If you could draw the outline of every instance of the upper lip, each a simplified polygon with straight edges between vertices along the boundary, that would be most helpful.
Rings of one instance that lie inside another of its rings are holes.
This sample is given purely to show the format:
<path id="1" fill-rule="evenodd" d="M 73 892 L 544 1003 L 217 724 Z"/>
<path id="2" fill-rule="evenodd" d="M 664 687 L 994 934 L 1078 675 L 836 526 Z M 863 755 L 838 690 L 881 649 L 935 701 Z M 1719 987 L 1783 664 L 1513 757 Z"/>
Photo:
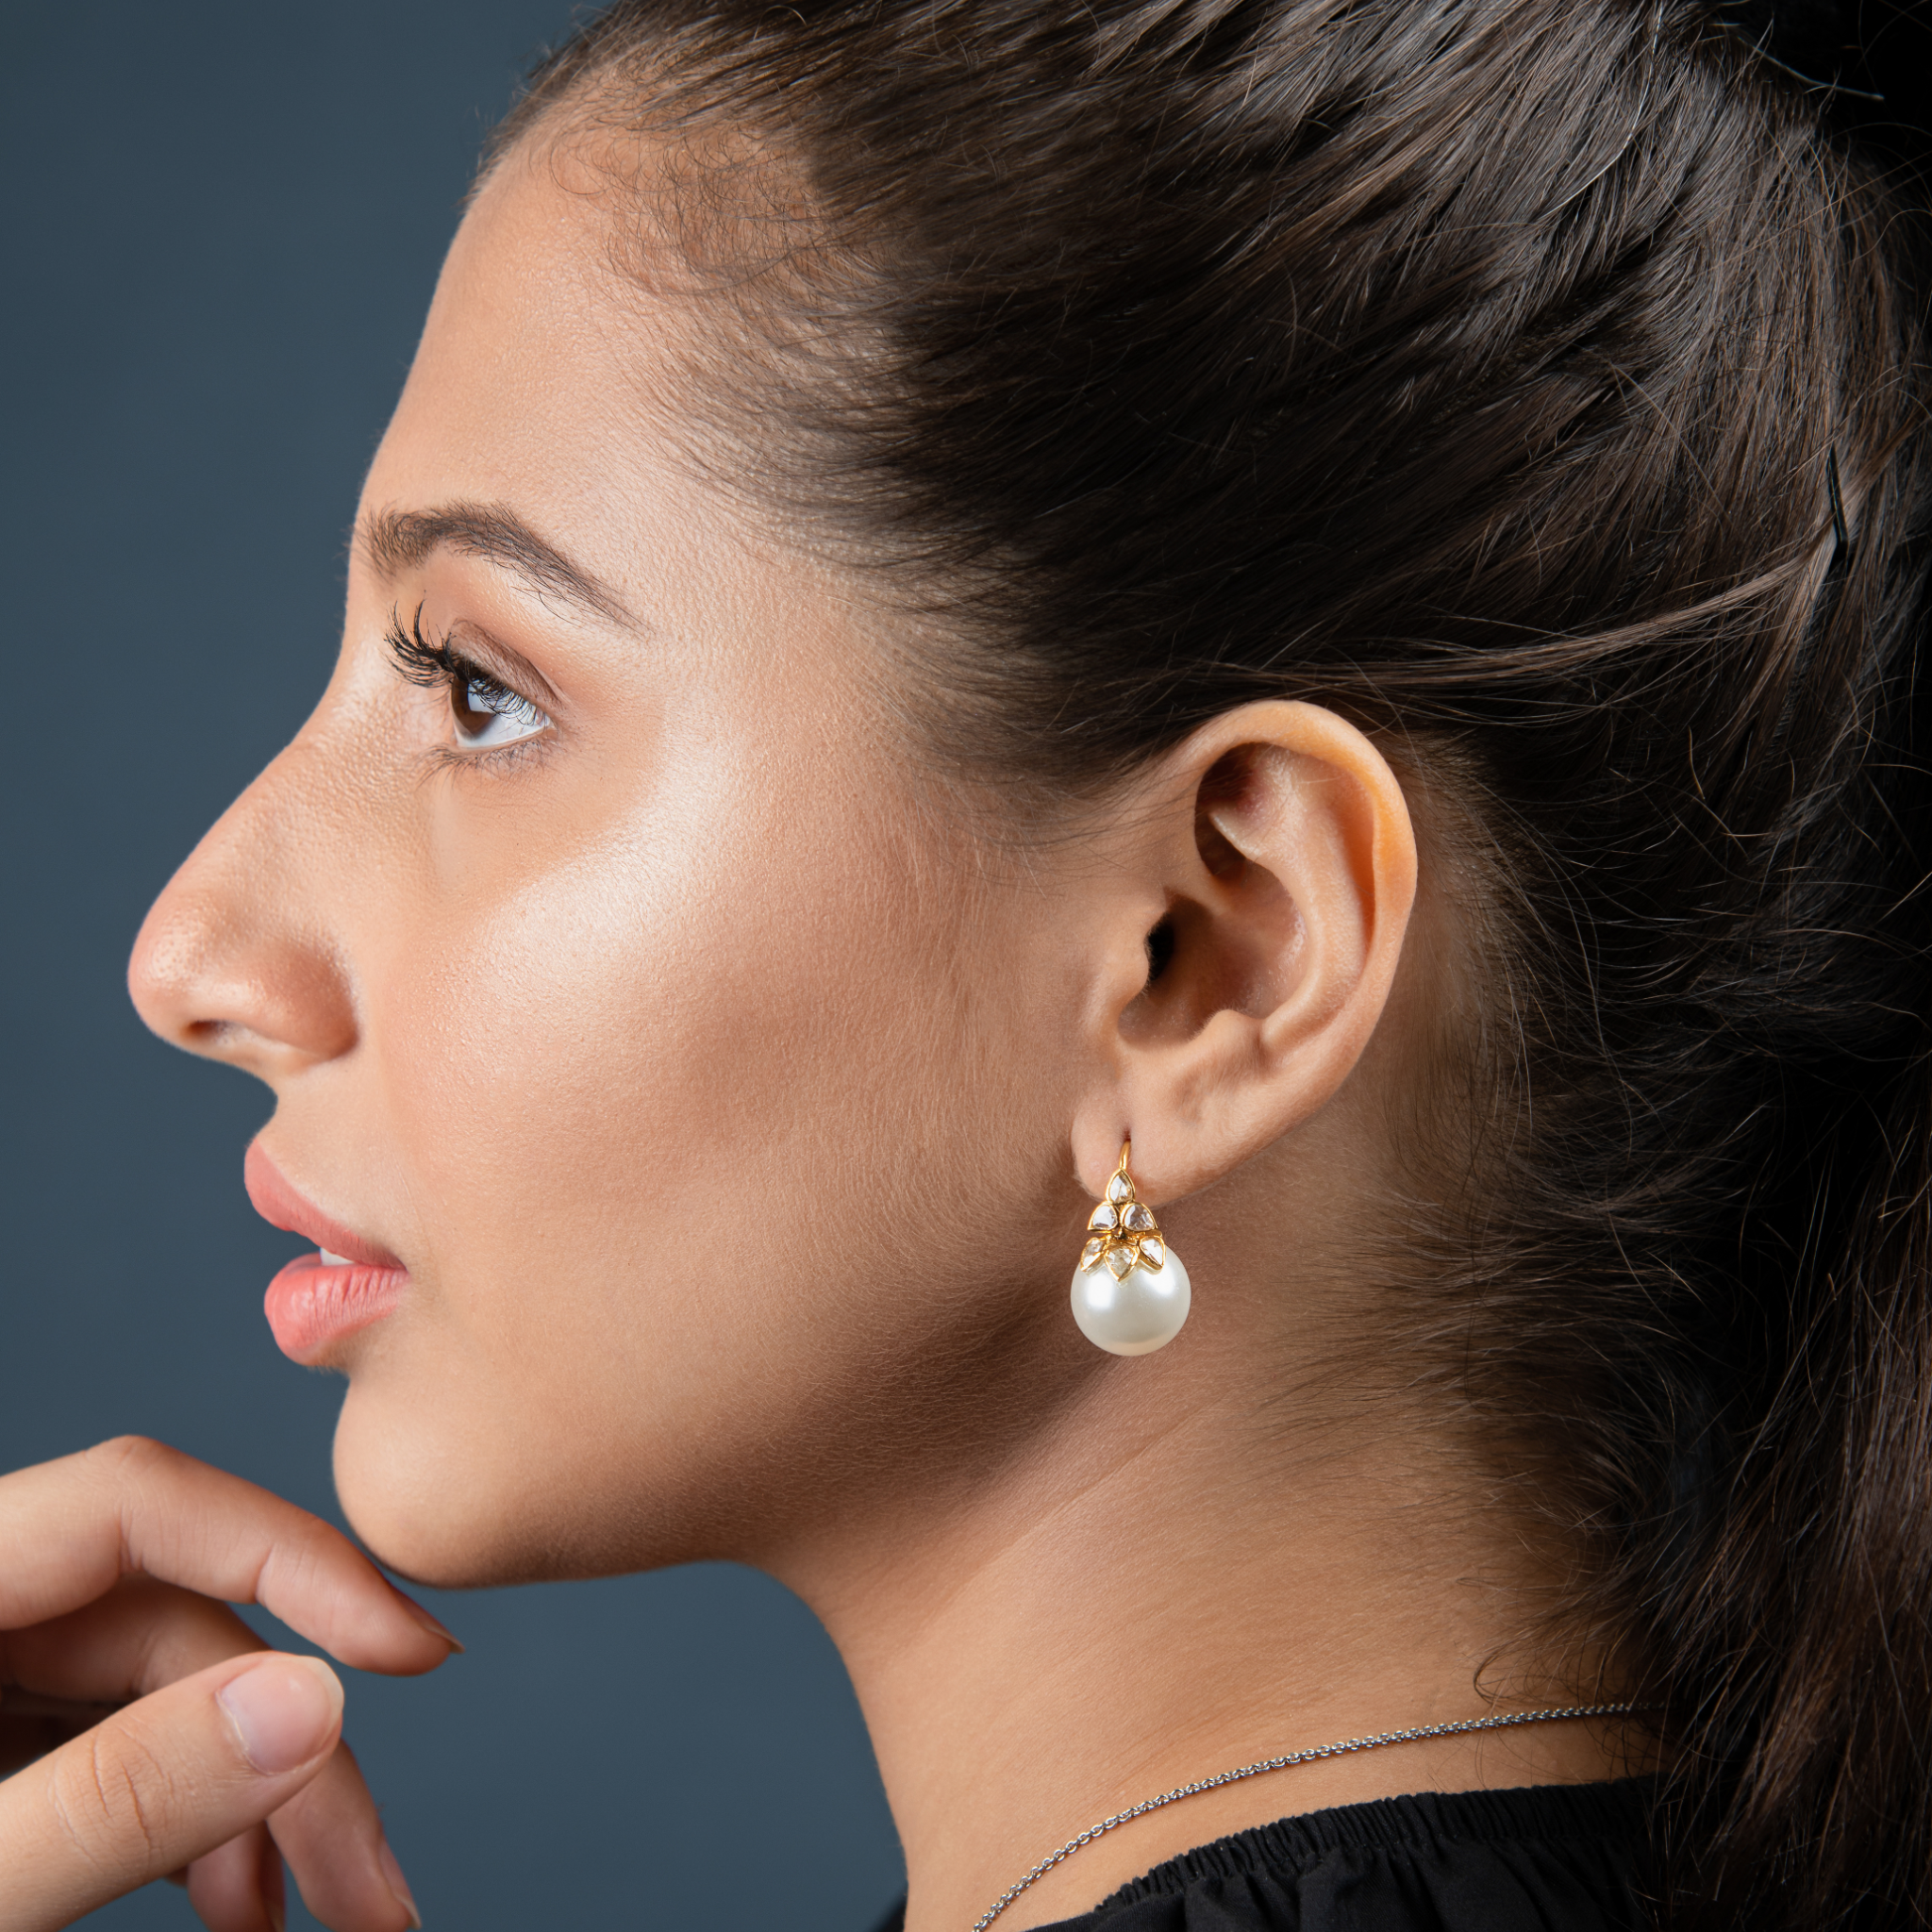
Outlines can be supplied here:
<path id="1" fill-rule="evenodd" d="M 249 1146 L 244 1162 L 244 1183 L 255 1210 L 275 1226 L 301 1234 L 329 1253 L 373 1266 L 394 1269 L 403 1266 L 393 1255 L 322 1211 L 303 1196 L 283 1174 L 258 1141 Z"/>

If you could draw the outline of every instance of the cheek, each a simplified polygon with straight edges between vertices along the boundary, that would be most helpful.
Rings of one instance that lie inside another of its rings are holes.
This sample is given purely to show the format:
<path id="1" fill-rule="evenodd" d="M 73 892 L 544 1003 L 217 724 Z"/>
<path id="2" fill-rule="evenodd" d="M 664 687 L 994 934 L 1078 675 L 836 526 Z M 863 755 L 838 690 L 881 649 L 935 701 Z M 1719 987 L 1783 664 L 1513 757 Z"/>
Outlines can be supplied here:
<path id="1" fill-rule="evenodd" d="M 451 1303 L 491 1345 L 521 1346 L 533 1321 L 609 1324 L 626 1309 L 644 1329 L 658 1326 L 665 1264 L 729 1248 L 758 1190 L 743 1152 L 766 1140 L 794 1084 L 823 1079 L 857 989 L 840 983 L 837 956 L 812 941 L 813 884 L 801 867 L 766 861 L 757 822 L 684 829 L 658 813 L 648 839 L 618 840 L 540 869 L 516 890 L 460 907 L 441 942 L 440 969 L 398 992 L 393 1027 L 401 1128 L 428 1191 L 434 1255 Z"/>
<path id="2" fill-rule="evenodd" d="M 884 830 L 869 838 L 849 805 L 813 824 L 810 790 L 769 770 L 738 811 L 708 791 L 701 824 L 657 802 L 596 842 L 560 851 L 527 834 L 468 853 L 393 974 L 370 993 L 391 1118 L 424 1237 L 417 1299 L 357 1366 L 340 1454 L 345 1501 L 370 1540 L 422 1574 L 425 1524 L 373 1521 L 432 1493 L 445 1563 L 475 1578 L 478 1536 L 559 1541 L 558 1493 L 581 1499 L 586 1542 L 618 1532 L 625 1549 L 581 1547 L 571 1567 L 594 1568 L 693 1554 L 691 1523 L 728 1524 L 752 1488 L 773 1501 L 896 1363 L 931 1348 L 934 1314 L 921 1300 L 968 1207 L 1011 1193 L 1011 1179 L 988 1169 L 987 1117 L 1004 1121 L 998 1151 L 1026 1171 L 1029 1103 L 1042 1141 L 1054 1131 L 1040 1091 L 1008 1091 L 1038 1055 L 999 1037 L 1003 1011 L 976 1004 L 983 940 L 963 929 L 958 893 Z M 451 1516 L 453 1493 L 475 1498 L 477 1523 Z"/>

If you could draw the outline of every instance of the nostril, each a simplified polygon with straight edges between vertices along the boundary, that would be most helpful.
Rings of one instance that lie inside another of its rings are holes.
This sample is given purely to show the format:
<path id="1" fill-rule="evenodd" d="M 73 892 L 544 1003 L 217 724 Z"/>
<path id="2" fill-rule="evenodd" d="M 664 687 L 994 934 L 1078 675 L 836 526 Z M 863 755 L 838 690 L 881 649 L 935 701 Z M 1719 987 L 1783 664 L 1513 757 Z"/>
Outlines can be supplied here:
<path id="1" fill-rule="evenodd" d="M 136 945 L 127 974 L 134 1004 L 148 1026 L 164 1041 L 195 1055 L 224 1060 L 270 1082 L 351 1050 L 356 1041 L 355 1002 L 336 952 L 281 917 L 259 918 L 259 906 L 242 908 L 255 917 L 237 916 L 235 898 L 181 891 L 177 884 L 157 907 Z"/>
<path id="2" fill-rule="evenodd" d="M 148 913 L 129 961 L 128 987 L 142 1019 L 161 1039 L 193 1053 L 225 1061 L 273 1083 L 351 1050 L 356 1041 L 356 1008 L 346 953 L 317 894 L 323 879 L 308 849 L 312 823 L 299 781 L 301 764 L 284 755 L 235 803 L 187 859 Z"/>

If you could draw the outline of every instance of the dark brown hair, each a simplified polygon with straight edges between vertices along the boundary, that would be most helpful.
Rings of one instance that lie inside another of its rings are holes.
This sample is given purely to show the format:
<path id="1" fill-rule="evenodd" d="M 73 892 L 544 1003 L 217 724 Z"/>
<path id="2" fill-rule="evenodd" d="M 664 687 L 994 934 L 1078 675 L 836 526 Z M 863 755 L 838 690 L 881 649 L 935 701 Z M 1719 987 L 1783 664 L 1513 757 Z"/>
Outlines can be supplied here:
<path id="1" fill-rule="evenodd" d="M 1922 410 L 1923 322 L 1902 207 L 1875 166 L 1822 125 L 1817 105 L 1690 0 L 623 0 L 551 58 L 503 140 L 572 109 L 689 138 L 736 126 L 797 186 L 766 197 L 782 245 L 741 287 L 761 320 L 767 416 L 741 430 L 763 487 L 794 492 L 943 612 L 953 648 L 926 679 L 930 724 L 956 758 L 1074 792 L 1134 768 L 1217 712 L 1259 695 L 1307 696 L 1356 717 L 1459 799 L 1484 835 L 1500 1025 L 1482 1036 L 1479 1188 L 1440 1188 L 1405 1318 L 1532 1508 L 1575 1556 L 1571 1619 L 1666 1716 L 1663 1914 L 1773 1927 L 1921 1924 L 1932 1910 L 1932 1532 L 1928 787 L 1915 692 L 1932 491 Z"/>

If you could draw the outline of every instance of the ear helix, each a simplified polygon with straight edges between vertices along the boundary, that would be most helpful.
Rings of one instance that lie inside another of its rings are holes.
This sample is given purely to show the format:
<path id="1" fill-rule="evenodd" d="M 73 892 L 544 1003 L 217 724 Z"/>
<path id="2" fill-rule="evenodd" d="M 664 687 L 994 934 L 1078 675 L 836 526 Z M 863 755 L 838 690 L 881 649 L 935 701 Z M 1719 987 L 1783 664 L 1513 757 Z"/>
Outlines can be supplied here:
<path id="1" fill-rule="evenodd" d="M 1162 1237 L 1152 1210 L 1140 1201 L 1128 1169 L 1131 1141 L 1124 1141 L 1119 1165 L 1107 1184 L 1105 1197 L 1090 1218 L 1089 1235 L 1073 1279 L 1071 1294 L 1074 1316 L 1084 1336 L 1101 1349 L 1121 1356 L 1142 1356 L 1163 1347 L 1178 1334 L 1191 1309 L 1191 1282 L 1185 1268 Z"/>

